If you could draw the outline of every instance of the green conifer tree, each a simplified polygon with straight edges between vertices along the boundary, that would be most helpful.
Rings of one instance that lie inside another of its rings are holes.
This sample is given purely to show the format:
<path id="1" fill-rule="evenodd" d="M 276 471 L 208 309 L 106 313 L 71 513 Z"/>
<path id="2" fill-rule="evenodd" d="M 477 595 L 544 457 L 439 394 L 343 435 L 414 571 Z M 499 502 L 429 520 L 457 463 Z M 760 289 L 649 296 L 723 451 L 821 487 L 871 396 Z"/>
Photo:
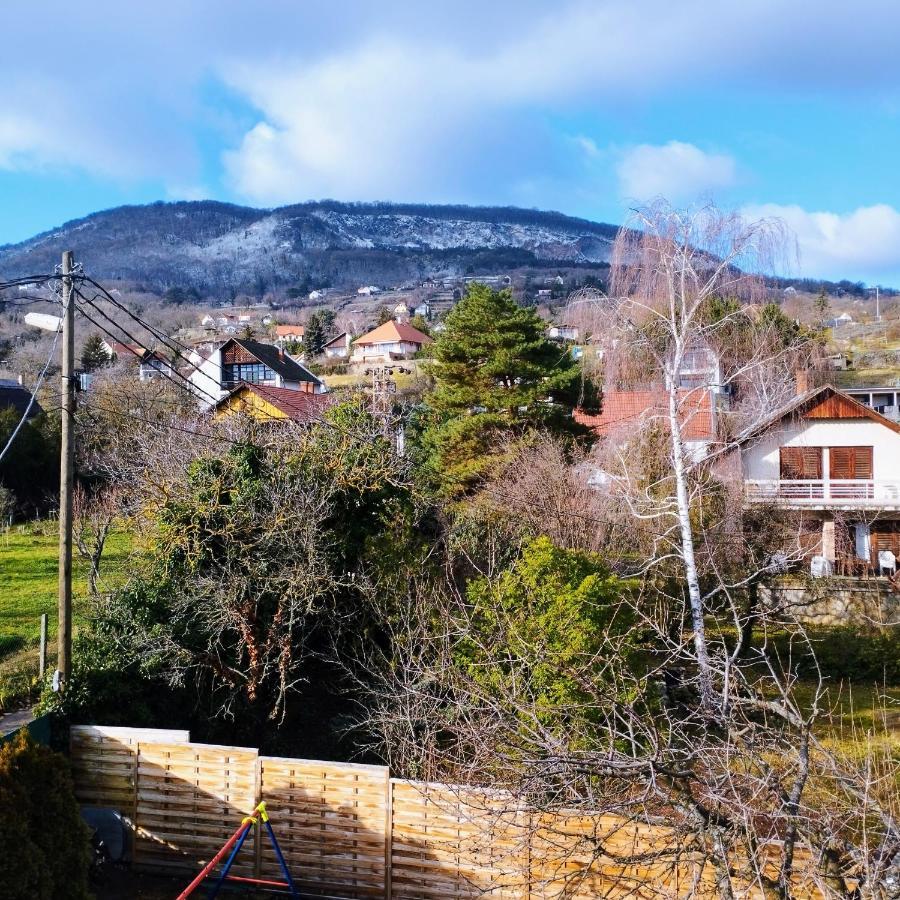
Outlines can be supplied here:
<path id="1" fill-rule="evenodd" d="M 81 355 L 81 363 L 83 367 L 87 372 L 91 372 L 104 366 L 110 362 L 110 356 L 104 345 L 103 339 L 100 335 L 95 333 L 89 336 L 85 342 Z"/>
<path id="2" fill-rule="evenodd" d="M 446 327 L 433 346 L 434 362 L 430 367 L 436 387 L 430 396 L 422 440 L 430 462 L 445 492 L 458 495 L 473 487 L 490 471 L 513 441 L 536 429 L 578 431 L 570 414 L 577 403 L 593 405 L 587 397 L 578 362 L 546 337 L 546 323 L 532 310 L 517 306 L 508 290 L 497 291 L 476 283 L 445 319 Z"/>
<path id="3" fill-rule="evenodd" d="M 815 309 L 819 325 L 823 328 L 826 321 L 830 310 L 830 301 L 824 287 L 823 287 L 817 297 L 815 303 Z"/>
<path id="4" fill-rule="evenodd" d="M 310 317 L 305 326 L 303 340 L 303 350 L 307 358 L 311 358 L 317 356 L 322 353 L 326 342 L 326 335 L 320 318 L 316 313 Z"/>

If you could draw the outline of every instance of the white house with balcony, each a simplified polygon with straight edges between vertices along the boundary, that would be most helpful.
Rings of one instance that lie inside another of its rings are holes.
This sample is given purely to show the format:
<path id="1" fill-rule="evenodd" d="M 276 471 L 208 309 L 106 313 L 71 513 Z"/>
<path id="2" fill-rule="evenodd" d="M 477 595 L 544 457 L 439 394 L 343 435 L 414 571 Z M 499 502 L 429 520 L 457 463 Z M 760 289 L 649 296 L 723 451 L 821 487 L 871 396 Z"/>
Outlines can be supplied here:
<path id="1" fill-rule="evenodd" d="M 791 509 L 807 511 L 805 519 L 813 524 L 811 552 L 846 570 L 877 571 L 889 553 L 900 559 L 900 425 L 829 384 L 806 391 L 737 439 L 746 498 L 749 503 L 774 503 Z"/>

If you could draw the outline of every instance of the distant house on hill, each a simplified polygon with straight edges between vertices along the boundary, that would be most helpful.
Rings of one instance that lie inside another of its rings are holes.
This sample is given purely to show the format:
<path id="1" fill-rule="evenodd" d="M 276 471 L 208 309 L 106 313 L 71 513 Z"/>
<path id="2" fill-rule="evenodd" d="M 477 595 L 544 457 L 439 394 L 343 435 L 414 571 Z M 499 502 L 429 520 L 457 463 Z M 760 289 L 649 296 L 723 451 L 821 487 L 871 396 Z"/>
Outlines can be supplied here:
<path id="1" fill-rule="evenodd" d="M 29 411 L 29 403 L 31 399 L 31 392 L 18 382 L 12 380 L 0 379 L 0 414 L 12 408 L 19 417 L 24 416 L 28 410 L 27 416 L 30 420 L 44 411 L 36 400 L 32 403 Z"/>
<path id="2" fill-rule="evenodd" d="M 324 383 L 297 361 L 276 346 L 246 339 L 231 338 L 211 353 L 208 358 L 199 361 L 189 378 L 203 406 L 210 406 L 217 402 L 242 383 L 254 384 L 310 393 L 325 393 Z"/>
<path id="3" fill-rule="evenodd" d="M 579 337 L 579 330 L 577 326 L 562 324 L 553 324 L 548 327 L 547 332 L 548 336 L 553 340 L 570 341 L 577 341 Z"/>
<path id="4" fill-rule="evenodd" d="M 376 286 L 372 285 L 366 285 L 368 286 L 363 286 L 357 289 L 357 294 L 363 296 L 370 296 L 379 293 L 380 289 Z"/>
<path id="5" fill-rule="evenodd" d="M 139 380 L 143 382 L 150 381 L 160 377 L 164 378 L 173 376 L 173 368 L 170 362 L 157 352 L 148 349 L 136 344 L 131 344 L 110 340 L 103 340 L 102 345 L 110 360 L 117 360 L 129 363 L 136 360 Z"/>
<path id="6" fill-rule="evenodd" d="M 829 328 L 836 328 L 845 325 L 853 324 L 854 321 L 852 316 L 849 313 L 845 312 L 840 315 L 830 320 L 826 321 L 825 325 Z"/>
<path id="7" fill-rule="evenodd" d="M 351 362 L 389 362 L 393 360 L 410 358 L 424 346 L 432 342 L 432 338 L 407 323 L 392 320 L 381 325 L 354 341 Z"/>
<path id="8" fill-rule="evenodd" d="M 336 402 L 331 394 L 318 394 L 260 384 L 241 383 L 215 405 L 214 418 L 222 418 L 233 415 L 247 415 L 260 421 L 291 421 L 302 424 L 312 424 L 320 420 L 324 412 Z"/>
<path id="9" fill-rule="evenodd" d="M 344 332 L 327 342 L 324 346 L 324 353 L 327 358 L 345 358 L 350 355 L 351 343 L 350 335 Z"/>
<path id="10" fill-rule="evenodd" d="M 298 343 L 302 341 L 304 336 L 305 330 L 304 326 L 295 324 L 287 325 L 275 325 L 275 343 L 281 347 L 291 343 Z"/>

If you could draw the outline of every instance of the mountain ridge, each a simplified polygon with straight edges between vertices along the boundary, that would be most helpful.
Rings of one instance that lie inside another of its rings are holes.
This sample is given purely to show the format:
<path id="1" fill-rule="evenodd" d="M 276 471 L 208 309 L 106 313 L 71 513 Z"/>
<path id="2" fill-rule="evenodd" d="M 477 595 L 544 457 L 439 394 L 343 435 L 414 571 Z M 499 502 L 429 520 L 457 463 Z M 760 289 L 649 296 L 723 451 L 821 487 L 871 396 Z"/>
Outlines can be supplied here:
<path id="1" fill-rule="evenodd" d="M 389 284 L 433 274 L 459 275 L 474 270 L 483 274 L 523 266 L 572 265 L 594 267 L 606 266 L 617 226 L 564 215 L 557 212 L 508 207 L 323 201 L 313 201 L 272 208 L 259 208 L 206 200 L 119 206 L 72 220 L 19 243 L 0 246 L 0 274 L 7 277 L 52 269 L 63 249 L 72 249 L 94 277 L 146 284 L 160 291 L 175 286 L 212 294 L 282 288 L 302 281 L 346 287 L 361 283 Z"/>

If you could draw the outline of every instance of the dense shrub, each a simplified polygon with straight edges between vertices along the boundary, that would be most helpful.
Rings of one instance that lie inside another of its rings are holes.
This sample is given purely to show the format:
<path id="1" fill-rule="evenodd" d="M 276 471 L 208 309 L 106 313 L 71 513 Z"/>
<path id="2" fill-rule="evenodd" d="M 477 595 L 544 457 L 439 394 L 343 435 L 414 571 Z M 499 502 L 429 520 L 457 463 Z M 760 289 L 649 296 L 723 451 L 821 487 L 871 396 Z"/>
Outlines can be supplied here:
<path id="1" fill-rule="evenodd" d="M 63 756 L 37 744 L 24 734 L 0 748 L 0 844 L 5 850 L 0 856 L 0 900 L 15 900 L 26 897 L 30 900 L 85 900 L 91 896 L 88 890 L 88 875 L 91 853 L 88 828 L 81 819 L 74 793 L 67 760 Z"/>

